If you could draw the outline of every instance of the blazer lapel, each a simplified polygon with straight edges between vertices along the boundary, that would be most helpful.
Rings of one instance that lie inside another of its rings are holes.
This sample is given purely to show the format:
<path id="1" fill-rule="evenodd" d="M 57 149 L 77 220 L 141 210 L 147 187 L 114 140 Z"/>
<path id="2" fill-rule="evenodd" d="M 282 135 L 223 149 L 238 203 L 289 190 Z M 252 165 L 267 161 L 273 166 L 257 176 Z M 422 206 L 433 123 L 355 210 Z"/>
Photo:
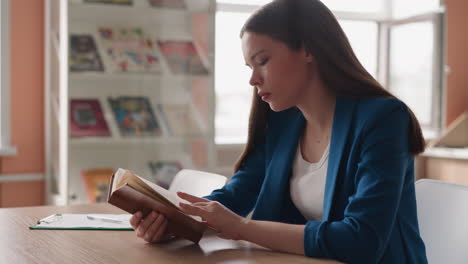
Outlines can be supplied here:
<path id="1" fill-rule="evenodd" d="M 289 210 L 292 208 L 281 208 L 284 206 L 277 206 L 280 205 L 291 204 L 290 202 L 289 181 L 293 162 L 296 152 L 298 143 L 305 124 L 305 120 L 302 114 L 298 109 L 292 115 L 290 121 L 284 124 L 287 126 L 286 133 L 282 134 L 272 158 L 270 165 L 267 169 L 264 189 L 267 190 L 268 195 L 264 197 L 266 203 L 271 205 L 275 203 L 276 207 L 269 206 L 268 211 L 263 211 L 261 206 L 255 209 L 257 214 L 264 216 L 270 215 L 263 219 L 280 221 L 285 217 L 284 210 Z"/>
<path id="2" fill-rule="evenodd" d="M 289 178 L 297 149 L 299 141 L 304 129 L 305 123 L 305 119 L 302 114 L 298 109 L 296 115 L 292 119 L 286 133 L 282 136 L 281 140 L 278 144 L 277 150 L 274 155 L 273 162 L 276 166 L 271 168 L 275 170 L 271 172 L 273 172 L 278 180 L 281 179 L 281 182 L 286 182 L 288 184 L 276 185 L 282 187 L 289 186 Z"/>
<path id="3" fill-rule="evenodd" d="M 323 222 L 329 219 L 333 201 L 340 164 L 345 146 L 347 137 L 350 129 L 355 102 L 354 100 L 340 97 L 337 97 L 332 128 L 332 132 L 329 151 L 329 158 L 326 182 L 325 186 L 323 210 Z"/>
<path id="4" fill-rule="evenodd" d="M 291 171 L 299 140 L 303 132 L 305 125 L 305 118 L 298 109 L 291 117 L 290 121 L 284 124 L 289 128 L 282 134 L 267 170 L 262 193 L 262 198 L 256 206 L 253 218 L 256 219 L 289 222 L 293 220 L 300 224 L 306 220 L 303 217 L 293 204 L 290 195 L 290 189 L 289 181 L 292 171 Z M 346 142 L 347 137 L 349 133 L 355 102 L 351 99 L 347 99 L 338 97 L 336 102 L 330 146 L 329 161 L 325 189 L 323 211 L 323 221 L 328 220 L 330 215 L 339 168 Z M 292 215 L 287 218 L 287 214 Z"/>

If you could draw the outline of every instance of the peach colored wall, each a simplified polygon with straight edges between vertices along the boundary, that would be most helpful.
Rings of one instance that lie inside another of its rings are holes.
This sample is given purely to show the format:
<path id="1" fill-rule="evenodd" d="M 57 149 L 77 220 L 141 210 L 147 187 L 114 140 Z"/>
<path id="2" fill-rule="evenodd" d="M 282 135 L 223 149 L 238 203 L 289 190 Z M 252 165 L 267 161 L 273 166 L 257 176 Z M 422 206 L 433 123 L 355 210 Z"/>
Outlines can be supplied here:
<path id="1" fill-rule="evenodd" d="M 1 161 L 0 172 L 5 174 L 28 173 L 44 174 L 44 120 L 43 116 L 44 66 L 44 47 L 43 43 L 44 27 L 44 0 L 10 0 L 11 16 L 10 39 L 11 51 L 11 135 L 13 145 L 17 148 L 17 155 L 12 157 L 3 157 Z M 0 183 L 0 207 L 21 206 L 39 205 L 44 203 L 44 181 L 29 181 L 27 182 Z"/>
<path id="2" fill-rule="evenodd" d="M 447 125 L 455 119 L 459 115 L 468 109 L 468 36 L 466 27 L 468 24 L 468 1 L 464 0 L 445 0 L 447 11 L 447 63 L 451 70 L 451 71 L 447 76 L 447 86 L 446 103 L 447 107 L 446 114 Z"/>
<path id="3" fill-rule="evenodd" d="M 18 182 L 2 183 L 2 190 L 0 193 L 0 198 L 3 202 L 1 207 L 12 207 L 29 206 L 33 206 L 44 205 L 44 191 L 45 187 L 44 185 L 44 181 L 27 181 L 23 182 Z"/>

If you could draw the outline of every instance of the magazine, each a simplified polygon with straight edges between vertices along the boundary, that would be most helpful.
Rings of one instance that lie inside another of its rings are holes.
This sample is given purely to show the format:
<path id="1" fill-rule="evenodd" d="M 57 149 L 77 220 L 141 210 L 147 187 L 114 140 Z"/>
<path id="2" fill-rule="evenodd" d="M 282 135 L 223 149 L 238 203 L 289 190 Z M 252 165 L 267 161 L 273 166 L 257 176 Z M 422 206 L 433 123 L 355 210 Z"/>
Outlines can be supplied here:
<path id="1" fill-rule="evenodd" d="M 99 3 L 108 4 L 125 5 L 131 5 L 133 4 L 133 0 L 84 0 L 85 3 Z"/>
<path id="2" fill-rule="evenodd" d="M 150 169 L 153 182 L 166 189 L 168 189 L 175 176 L 183 167 L 179 161 L 164 161 L 160 160 L 158 161 L 148 161 L 148 165 Z"/>
<path id="3" fill-rule="evenodd" d="M 200 124 L 201 121 L 197 120 L 195 115 L 195 111 L 190 104 L 158 104 L 157 108 L 159 112 L 167 127 L 169 135 L 176 136 L 192 136 L 201 135 L 202 131 Z"/>
<path id="4" fill-rule="evenodd" d="M 71 72 L 96 71 L 104 71 L 104 68 L 94 40 L 92 36 L 88 34 L 71 34 L 70 37 L 70 44 L 69 67 Z"/>
<path id="5" fill-rule="evenodd" d="M 109 179 L 113 174 L 115 170 L 112 168 L 92 168 L 90 169 L 86 169 L 81 171 L 81 176 L 83 180 L 89 202 L 93 203 L 98 202 L 107 202 L 107 196 L 109 188 Z"/>
<path id="6" fill-rule="evenodd" d="M 110 136 L 110 131 L 107 124 L 105 119 L 98 99 L 71 99 L 70 104 L 70 132 L 72 137 L 102 136 Z"/>
<path id="7" fill-rule="evenodd" d="M 108 99 L 114 114 L 115 119 L 117 123 L 122 136 L 157 136 L 161 135 L 161 129 L 159 124 L 156 119 L 149 100 L 147 97 L 127 97 L 123 97 L 113 98 L 109 97 Z"/>
<path id="8" fill-rule="evenodd" d="M 152 73 L 160 73 L 161 71 L 160 58 L 155 54 L 154 45 L 154 41 L 149 38 L 141 28 L 137 27 L 99 27 L 98 32 L 102 43 L 105 48 L 105 53 L 109 58 L 111 62 L 111 71 L 120 73 L 129 72 Z"/>
<path id="9" fill-rule="evenodd" d="M 175 40 L 161 41 L 161 40 L 157 42 L 162 53 L 165 57 L 170 69 L 173 74 L 188 74 L 203 75 L 208 74 L 208 70 L 204 65 L 192 41 L 173 41 Z"/>
<path id="10" fill-rule="evenodd" d="M 172 8 L 179 9 L 183 9 L 187 6 L 185 6 L 185 1 L 183 0 L 148 0 L 149 4 L 153 7 Z"/>

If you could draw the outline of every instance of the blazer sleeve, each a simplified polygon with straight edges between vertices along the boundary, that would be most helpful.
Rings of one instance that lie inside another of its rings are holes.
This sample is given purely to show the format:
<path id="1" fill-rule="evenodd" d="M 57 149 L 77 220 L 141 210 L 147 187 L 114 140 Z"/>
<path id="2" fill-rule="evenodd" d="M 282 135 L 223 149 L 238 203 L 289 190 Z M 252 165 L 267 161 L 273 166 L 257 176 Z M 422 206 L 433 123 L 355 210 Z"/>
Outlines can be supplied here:
<path id="1" fill-rule="evenodd" d="M 203 198 L 219 202 L 237 214 L 245 217 L 252 210 L 256 202 L 261 186 L 262 186 L 265 174 L 265 166 L 266 162 L 265 157 L 265 143 L 260 143 L 255 149 L 247 158 L 238 171 L 233 175 L 229 181 L 223 188 L 215 190 L 208 196 Z"/>
<path id="2" fill-rule="evenodd" d="M 400 103 L 385 111 L 380 111 L 366 122 L 363 128 L 361 136 L 361 153 L 355 176 L 355 193 L 350 198 L 344 212 L 344 218 L 339 221 L 308 221 L 305 226 L 304 241 L 305 252 L 306 256 L 331 258 L 350 263 L 378 263 L 383 254 L 395 222 L 401 196 L 406 171 L 412 159 L 409 152 L 408 136 L 409 132 L 409 116 L 406 106 Z"/>

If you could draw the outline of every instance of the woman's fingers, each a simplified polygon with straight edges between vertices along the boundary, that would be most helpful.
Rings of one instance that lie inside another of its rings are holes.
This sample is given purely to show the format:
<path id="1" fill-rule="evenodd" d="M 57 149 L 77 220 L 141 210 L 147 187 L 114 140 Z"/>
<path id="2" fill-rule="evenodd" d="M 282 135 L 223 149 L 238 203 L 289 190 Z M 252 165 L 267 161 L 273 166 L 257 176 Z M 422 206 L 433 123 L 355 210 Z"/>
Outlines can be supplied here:
<path id="1" fill-rule="evenodd" d="M 157 212 L 153 211 L 149 214 L 143 219 L 143 215 L 141 211 L 134 213 L 130 220 L 131 225 L 137 233 L 137 237 L 141 238 L 148 242 L 159 242 L 165 238 L 168 225 L 168 220 L 164 215 Z"/>
<path id="2" fill-rule="evenodd" d="M 143 219 L 145 220 L 139 224 L 137 231 L 137 236 L 139 237 L 143 237 L 145 234 L 150 225 L 155 221 L 159 214 L 157 212 L 153 211 Z"/>
<path id="3" fill-rule="evenodd" d="M 167 218 L 163 217 L 163 221 L 156 232 L 154 234 L 151 240 L 151 242 L 157 242 L 161 241 L 166 233 L 166 229 L 167 229 L 168 222 Z"/>
<path id="4" fill-rule="evenodd" d="M 226 239 L 231 239 L 231 237 L 224 234 L 225 233 L 218 232 L 216 235 L 221 238 Z"/>
<path id="5" fill-rule="evenodd" d="M 166 220 L 165 219 L 164 215 L 160 214 L 157 217 L 151 224 L 146 231 L 143 237 L 145 241 L 150 242 L 152 242 L 155 235 L 161 228 L 162 223 Z"/>
<path id="6" fill-rule="evenodd" d="M 129 221 L 133 229 L 136 230 L 138 227 L 141 221 L 142 217 L 142 213 L 139 211 L 137 212 L 131 217 Z"/>
<path id="7" fill-rule="evenodd" d="M 179 203 L 180 206 L 183 211 L 188 214 L 202 217 L 205 221 L 206 219 L 206 212 L 200 207 L 184 203 Z"/>
<path id="8" fill-rule="evenodd" d="M 201 202 L 208 202 L 209 200 L 195 196 L 182 192 L 177 192 L 177 194 L 179 197 L 192 203 Z"/>

